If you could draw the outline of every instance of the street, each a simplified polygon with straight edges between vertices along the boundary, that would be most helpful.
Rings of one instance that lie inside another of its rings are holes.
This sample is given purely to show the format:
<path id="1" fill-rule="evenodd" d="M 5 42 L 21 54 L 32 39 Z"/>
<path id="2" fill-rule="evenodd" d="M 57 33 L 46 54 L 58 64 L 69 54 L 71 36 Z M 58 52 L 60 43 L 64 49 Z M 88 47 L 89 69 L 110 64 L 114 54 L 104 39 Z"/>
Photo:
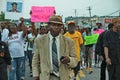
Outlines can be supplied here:
<path id="1" fill-rule="evenodd" d="M 89 74 L 84 68 L 82 71 L 83 72 L 80 76 L 80 72 L 79 71 L 79 75 L 78 75 L 76 80 L 100 80 L 100 68 L 94 67 L 93 68 L 93 73 Z M 26 71 L 25 80 L 34 80 L 32 79 L 34 78 L 30 77 L 30 73 L 28 63 L 26 61 Z M 107 80 L 108 80 L 108 75 L 106 79 Z M 106 73 L 107 75 L 107 70 Z"/>

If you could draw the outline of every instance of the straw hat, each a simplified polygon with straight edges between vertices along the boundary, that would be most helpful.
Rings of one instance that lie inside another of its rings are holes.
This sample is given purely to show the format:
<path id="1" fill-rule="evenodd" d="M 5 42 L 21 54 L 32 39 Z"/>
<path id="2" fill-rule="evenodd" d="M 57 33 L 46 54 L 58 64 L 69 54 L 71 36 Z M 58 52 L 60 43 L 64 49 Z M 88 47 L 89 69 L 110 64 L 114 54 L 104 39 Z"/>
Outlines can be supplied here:
<path id="1" fill-rule="evenodd" d="M 58 15 L 54 15 L 52 16 L 51 16 L 48 23 L 51 23 L 62 24 L 63 26 L 62 17 Z"/>

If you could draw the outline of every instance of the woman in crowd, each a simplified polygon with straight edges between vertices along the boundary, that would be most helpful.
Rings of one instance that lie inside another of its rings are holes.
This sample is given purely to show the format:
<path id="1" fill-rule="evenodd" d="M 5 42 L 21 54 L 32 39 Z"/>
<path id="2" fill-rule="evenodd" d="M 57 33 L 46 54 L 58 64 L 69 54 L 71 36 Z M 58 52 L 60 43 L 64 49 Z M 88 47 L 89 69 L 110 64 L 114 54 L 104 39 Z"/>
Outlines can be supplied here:
<path id="1" fill-rule="evenodd" d="M 25 26 L 22 26 L 23 32 L 19 32 L 17 28 L 17 25 L 15 23 L 11 23 L 9 27 L 9 31 L 8 44 L 9 50 L 12 58 L 11 65 L 11 69 L 9 75 L 9 80 L 21 80 L 23 67 L 24 59 L 24 50 L 23 46 L 24 42 L 24 39 L 26 35 L 26 31 Z"/>

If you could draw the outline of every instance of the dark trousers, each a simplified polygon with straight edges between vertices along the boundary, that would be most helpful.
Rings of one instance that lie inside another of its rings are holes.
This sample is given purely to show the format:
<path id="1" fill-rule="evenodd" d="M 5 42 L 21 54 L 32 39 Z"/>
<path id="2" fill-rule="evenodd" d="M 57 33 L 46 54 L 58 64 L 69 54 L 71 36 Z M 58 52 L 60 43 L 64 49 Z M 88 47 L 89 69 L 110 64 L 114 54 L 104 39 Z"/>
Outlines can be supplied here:
<path id="1" fill-rule="evenodd" d="M 7 71 L 7 66 L 4 62 L 3 64 L 0 64 L 0 80 L 8 80 Z"/>
<path id="2" fill-rule="evenodd" d="M 101 69 L 100 76 L 100 80 L 106 80 L 106 63 L 104 59 L 101 64 Z"/>
<path id="3" fill-rule="evenodd" d="M 108 67 L 109 80 L 120 80 L 120 64 L 118 63 L 119 64 L 114 64 L 106 66 Z"/>
<path id="4" fill-rule="evenodd" d="M 32 59 L 33 55 L 32 50 L 28 50 L 28 54 L 27 52 L 28 56 L 27 54 L 29 61 L 30 70 L 32 70 Z"/>
<path id="5" fill-rule="evenodd" d="M 98 53 L 95 52 L 94 57 L 95 55 L 95 64 L 99 63 Z"/>

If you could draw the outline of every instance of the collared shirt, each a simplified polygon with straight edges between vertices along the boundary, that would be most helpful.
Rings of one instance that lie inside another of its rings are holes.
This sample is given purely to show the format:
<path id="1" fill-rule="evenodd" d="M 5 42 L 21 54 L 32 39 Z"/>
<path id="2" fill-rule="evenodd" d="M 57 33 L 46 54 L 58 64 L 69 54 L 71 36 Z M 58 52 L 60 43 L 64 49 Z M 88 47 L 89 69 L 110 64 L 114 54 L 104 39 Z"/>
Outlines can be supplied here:
<path id="1" fill-rule="evenodd" d="M 105 34 L 104 39 L 103 46 L 108 48 L 108 53 L 111 60 L 112 64 L 120 64 L 120 32 L 118 31 L 119 32 L 115 32 L 111 29 L 112 30 L 108 30 Z"/>
<path id="2" fill-rule="evenodd" d="M 59 71 L 58 73 L 54 73 L 53 70 L 52 57 L 52 45 L 53 41 L 53 37 L 49 32 L 50 44 L 49 42 L 50 54 L 50 59 L 51 69 L 51 73 L 57 74 L 55 75 L 59 77 Z M 55 42 L 57 47 L 57 51 L 59 66 L 60 64 L 60 43 L 59 34 L 56 38 L 55 36 L 56 41 Z"/>

